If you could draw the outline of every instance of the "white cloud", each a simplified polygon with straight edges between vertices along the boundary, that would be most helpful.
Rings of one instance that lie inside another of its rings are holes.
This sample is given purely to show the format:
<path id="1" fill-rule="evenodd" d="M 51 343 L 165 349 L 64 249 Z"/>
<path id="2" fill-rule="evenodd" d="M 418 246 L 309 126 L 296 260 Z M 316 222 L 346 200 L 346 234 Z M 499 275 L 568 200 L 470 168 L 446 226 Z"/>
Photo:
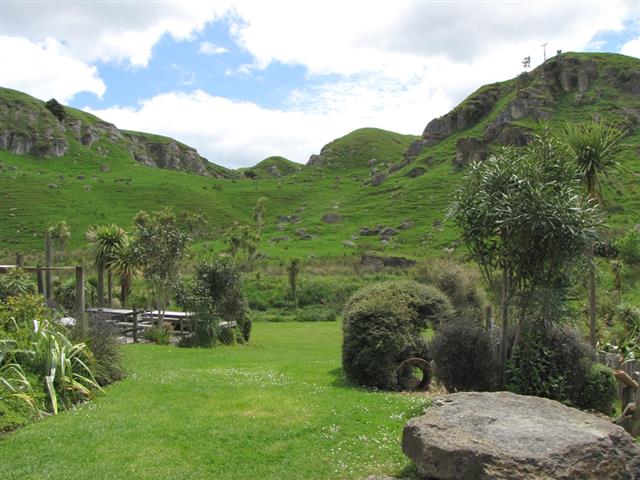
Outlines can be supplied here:
<path id="1" fill-rule="evenodd" d="M 318 151 L 327 139 L 343 135 L 350 127 L 350 118 L 339 121 L 330 116 L 309 112 L 266 109 L 250 102 L 237 102 L 221 97 L 213 96 L 202 91 L 190 93 L 165 93 L 143 101 L 137 108 L 127 107 L 116 107 L 100 110 L 84 109 L 106 120 L 115 123 L 119 128 L 148 131 L 171 136 L 189 145 L 196 146 L 201 154 L 210 160 L 233 168 L 255 164 L 267 156 L 278 154 L 299 162 L 306 162 L 310 153 Z"/>
<path id="2" fill-rule="evenodd" d="M 87 64 L 72 57 L 64 45 L 60 44 L 57 40 L 50 38 L 38 43 L 31 42 L 27 39 L 7 36 L 1 36 L 0 41 L 0 85 L 24 91 L 32 95 L 45 100 L 54 97 L 61 102 L 68 102 L 76 93 L 84 91 L 93 93 L 101 98 L 107 88 L 99 76 L 96 67 Z"/>
<path id="3" fill-rule="evenodd" d="M 151 56 L 153 47 L 165 33 L 177 40 L 189 40 L 209 22 L 225 13 L 229 8 L 229 1 L 206 2 L 193 0 L 140 2 L 104 1 L 97 2 L 83 1 L 35 1 L 25 0 L 18 2 L 2 2 L 2 25 L 3 35 L 12 35 L 39 41 L 44 37 L 53 37 L 65 44 L 72 55 L 85 62 L 104 61 L 124 62 L 135 67 L 145 67 Z"/>
<path id="4" fill-rule="evenodd" d="M 640 37 L 638 37 L 625 43 L 621 49 L 621 53 L 627 55 L 635 57 L 640 58 Z"/>
<path id="5" fill-rule="evenodd" d="M 217 55 L 225 53 L 229 50 L 221 46 L 216 45 L 208 41 L 200 42 L 199 52 L 208 55 Z"/>

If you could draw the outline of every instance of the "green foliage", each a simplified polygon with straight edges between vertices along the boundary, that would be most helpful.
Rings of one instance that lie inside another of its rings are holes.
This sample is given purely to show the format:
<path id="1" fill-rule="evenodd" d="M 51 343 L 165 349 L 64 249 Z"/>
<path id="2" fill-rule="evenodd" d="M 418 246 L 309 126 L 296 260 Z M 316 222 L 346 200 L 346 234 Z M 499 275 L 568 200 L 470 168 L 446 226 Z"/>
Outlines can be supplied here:
<path id="1" fill-rule="evenodd" d="M 617 383 L 612 370 L 604 365 L 594 363 L 589 370 L 587 379 L 581 393 L 578 397 L 579 402 L 578 407 L 582 409 L 596 411 L 608 415 L 612 414 L 614 401 L 617 397 Z"/>
<path id="2" fill-rule="evenodd" d="M 432 284 L 446 294 L 455 310 L 457 317 L 480 322 L 484 319 L 484 309 L 487 303 L 486 296 L 479 284 L 480 280 L 478 273 L 468 266 L 454 261 L 448 258 L 443 258 L 418 265 L 415 274 L 415 278 L 419 283 Z"/>
<path id="3" fill-rule="evenodd" d="M 54 291 L 54 297 L 60 306 L 61 305 L 69 314 L 75 310 L 76 292 L 76 288 L 75 279 L 69 279 L 55 286 Z M 84 287 L 85 292 L 85 305 L 91 305 L 97 294 L 95 286 L 86 280 Z"/>
<path id="4" fill-rule="evenodd" d="M 530 328 L 525 330 L 520 341 L 514 348 L 507 366 L 508 389 L 515 393 L 545 397 L 579 407 L 583 404 L 581 399 L 595 355 L 593 349 L 585 342 L 577 331 L 569 327 L 544 327 L 539 325 L 535 328 Z"/>
<path id="5" fill-rule="evenodd" d="M 490 335 L 474 318 L 468 319 L 459 317 L 454 320 L 444 323 L 438 328 L 430 345 L 430 349 L 435 365 L 435 374 L 438 379 L 450 392 L 459 391 L 491 391 L 496 387 L 497 373 L 497 360 Z"/>
<path id="6" fill-rule="evenodd" d="M 173 333 L 173 329 L 171 325 L 167 323 L 162 324 L 154 326 L 143 333 L 143 338 L 148 341 L 160 345 L 170 345 Z"/>
<path id="7" fill-rule="evenodd" d="M 189 240 L 189 236 L 179 228 L 174 214 L 170 210 L 166 209 L 139 217 L 136 223 L 135 252 L 134 256 L 138 258 L 140 269 L 147 284 L 153 293 L 153 296 L 160 314 L 158 322 L 159 326 L 162 324 L 166 307 L 170 301 L 173 290 L 178 281 L 180 264 L 186 246 Z"/>
<path id="8" fill-rule="evenodd" d="M 567 153 L 561 143 L 544 132 L 529 145 L 523 149 L 505 148 L 496 156 L 481 164 L 472 165 L 463 185 L 457 192 L 449 214 L 460 230 L 462 239 L 488 281 L 496 267 L 509 273 L 509 282 L 523 286 L 545 284 L 556 279 L 590 242 L 597 238 L 597 228 L 603 219 L 596 206 L 584 201 L 567 161 Z"/>
<path id="9" fill-rule="evenodd" d="M 52 98 L 45 103 L 45 107 L 60 121 L 63 121 L 65 116 L 65 110 L 63 106 L 54 98 Z"/>
<path id="10" fill-rule="evenodd" d="M 43 322 L 51 320 L 51 312 L 45 307 L 43 296 L 27 293 L 16 296 L 9 297 L 6 301 L 0 301 L 0 333 L 4 339 L 9 339 L 13 341 L 18 348 L 27 348 L 30 342 L 33 330 L 33 321 Z"/>
<path id="11" fill-rule="evenodd" d="M 0 274 L 0 301 L 5 300 L 11 297 L 27 294 L 35 292 L 35 287 L 32 278 L 21 269 L 16 268 L 14 269 L 10 269 L 5 273 Z"/>
<path id="12" fill-rule="evenodd" d="M 219 260 L 212 263 L 204 263 L 197 266 L 193 281 L 189 283 L 183 283 L 178 293 L 178 303 L 187 311 L 192 312 L 189 323 L 192 334 L 186 344 L 190 346 L 207 347 L 213 346 L 216 341 L 227 342 L 233 342 L 234 337 L 231 324 L 235 322 L 236 328 L 240 331 L 244 341 L 249 341 L 251 329 L 251 319 L 247 312 L 247 304 L 243 289 L 242 278 L 235 264 L 230 261 Z M 222 321 L 226 323 L 225 328 L 221 328 Z"/>
<path id="13" fill-rule="evenodd" d="M 626 133 L 602 120 L 598 120 L 575 125 L 569 124 L 565 127 L 564 136 L 567 140 L 577 167 L 577 173 L 588 194 L 600 203 L 604 203 L 603 198 L 600 178 L 608 176 L 619 168 L 618 158 L 625 148 L 622 140 Z"/>
<path id="14" fill-rule="evenodd" d="M 452 309 L 445 295 L 434 287 L 422 285 L 412 281 L 378 282 L 362 289 L 352 296 L 344 310 L 342 363 L 345 374 L 354 383 L 366 386 L 392 390 L 398 389 L 397 366 L 406 358 L 417 357 L 428 359 L 429 355 L 423 333 L 429 322 L 439 321 L 450 316 Z"/>
<path id="15" fill-rule="evenodd" d="M 120 344 L 119 344 L 117 332 L 111 324 L 100 320 L 88 321 L 84 326 L 77 325 L 70 331 L 69 336 L 75 343 L 85 343 L 93 355 L 94 377 L 99 385 L 104 386 L 120 380 L 125 377 L 125 371 L 123 365 L 123 356 Z"/>
<path id="16" fill-rule="evenodd" d="M 292 258 L 287 268 L 288 279 L 290 292 L 293 299 L 296 307 L 298 306 L 298 279 L 301 269 L 301 260 L 298 258 Z"/>
<path id="17" fill-rule="evenodd" d="M 640 263 L 640 232 L 634 228 L 630 230 L 621 238 L 617 240 L 615 244 L 623 261 L 628 264 L 633 265 Z"/>
<path id="18" fill-rule="evenodd" d="M 24 348 L 5 349 L 0 364 L 4 364 L 0 381 L 13 398 L 21 399 L 39 414 L 46 413 L 57 414 L 61 408 L 68 408 L 75 403 L 93 397 L 96 391 L 101 390 L 94 377 L 93 355 L 84 343 L 73 343 L 62 333 L 53 329 L 47 321 L 40 322 L 36 320 L 33 324 L 28 346 Z M 34 387 L 25 372 L 30 372 L 37 376 L 37 380 L 44 388 L 46 401 L 40 402 Z M 4 345 L 9 345 L 5 340 Z"/>
<path id="19" fill-rule="evenodd" d="M 64 257 L 64 249 L 71 236 L 70 226 L 64 221 L 60 221 L 53 226 L 48 229 L 55 246 L 57 246 L 58 250 L 58 256 L 60 261 L 62 261 Z"/>

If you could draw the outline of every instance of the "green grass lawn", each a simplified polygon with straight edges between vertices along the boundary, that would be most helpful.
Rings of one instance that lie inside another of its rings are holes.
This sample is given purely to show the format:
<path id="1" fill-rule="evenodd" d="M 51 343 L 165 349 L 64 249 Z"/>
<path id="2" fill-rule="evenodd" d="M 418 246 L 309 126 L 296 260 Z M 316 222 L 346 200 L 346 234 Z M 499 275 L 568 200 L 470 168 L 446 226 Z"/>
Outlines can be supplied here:
<path id="1" fill-rule="evenodd" d="M 72 411 L 42 420 L 0 438 L 0 462 L 2 479 L 169 479 L 173 478 L 258 479 L 358 479 L 374 473 L 398 474 L 409 469 L 409 461 L 401 454 L 400 439 L 403 425 L 407 419 L 420 413 L 425 401 L 424 397 L 378 392 L 354 388 L 345 384 L 340 367 L 341 326 L 338 322 L 318 323 L 256 324 L 250 345 L 201 350 L 147 345 L 131 345 L 124 347 L 130 375 L 127 379 L 108 388 L 105 395 Z"/>

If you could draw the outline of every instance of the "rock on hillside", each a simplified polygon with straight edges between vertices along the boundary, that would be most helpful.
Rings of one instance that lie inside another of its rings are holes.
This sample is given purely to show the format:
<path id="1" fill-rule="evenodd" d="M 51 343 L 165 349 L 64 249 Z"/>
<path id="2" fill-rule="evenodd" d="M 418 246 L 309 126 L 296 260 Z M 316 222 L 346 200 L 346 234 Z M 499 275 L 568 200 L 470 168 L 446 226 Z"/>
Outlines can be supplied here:
<path id="1" fill-rule="evenodd" d="M 43 102 L 26 94 L 5 88 L 0 88 L 0 149 L 20 155 L 31 155 L 44 158 L 54 158 L 63 156 L 68 152 L 70 141 L 75 141 L 85 148 L 90 148 L 100 140 L 115 144 L 129 151 L 133 159 L 148 166 L 163 168 L 222 178 L 234 176 L 232 171 L 209 162 L 198 154 L 196 150 L 167 137 L 120 130 L 115 126 L 94 116 L 65 106 L 65 118 L 61 122 L 45 107 Z"/>
<path id="2" fill-rule="evenodd" d="M 554 57 L 530 72 L 525 72 L 514 79 L 481 87 L 450 112 L 443 116 L 430 121 L 425 128 L 421 139 L 413 142 L 404 154 L 409 158 L 415 158 L 424 151 L 457 134 L 456 153 L 454 163 L 460 165 L 483 159 L 490 144 L 512 145 L 521 146 L 529 142 L 531 136 L 529 128 L 538 121 L 554 120 L 559 114 L 566 118 L 568 109 L 585 113 L 578 116 L 584 120 L 595 114 L 600 114 L 630 130 L 634 130 L 640 122 L 640 60 L 615 54 L 580 54 L 566 53 Z M 601 108 L 594 108 L 604 99 L 611 99 Z"/>
<path id="3" fill-rule="evenodd" d="M 445 480 L 532 479 L 635 480 L 640 479 L 640 445 L 620 427 L 607 420 L 563 405 L 552 400 L 503 392 L 471 392 L 451 394 L 436 398 L 423 416 L 410 420 L 405 426 L 403 436 L 403 452 L 414 461 L 419 471 L 430 478 Z"/>

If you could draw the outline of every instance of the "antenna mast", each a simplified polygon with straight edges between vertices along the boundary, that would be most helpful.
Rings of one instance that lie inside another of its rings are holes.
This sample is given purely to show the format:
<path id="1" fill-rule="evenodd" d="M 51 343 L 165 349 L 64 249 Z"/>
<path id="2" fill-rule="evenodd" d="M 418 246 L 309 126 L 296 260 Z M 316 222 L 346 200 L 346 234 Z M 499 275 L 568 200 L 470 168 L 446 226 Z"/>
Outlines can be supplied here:
<path id="1" fill-rule="evenodd" d="M 547 58 L 546 55 L 546 46 L 549 44 L 546 42 L 540 46 L 544 47 L 543 48 L 543 56 L 545 63 Z"/>

